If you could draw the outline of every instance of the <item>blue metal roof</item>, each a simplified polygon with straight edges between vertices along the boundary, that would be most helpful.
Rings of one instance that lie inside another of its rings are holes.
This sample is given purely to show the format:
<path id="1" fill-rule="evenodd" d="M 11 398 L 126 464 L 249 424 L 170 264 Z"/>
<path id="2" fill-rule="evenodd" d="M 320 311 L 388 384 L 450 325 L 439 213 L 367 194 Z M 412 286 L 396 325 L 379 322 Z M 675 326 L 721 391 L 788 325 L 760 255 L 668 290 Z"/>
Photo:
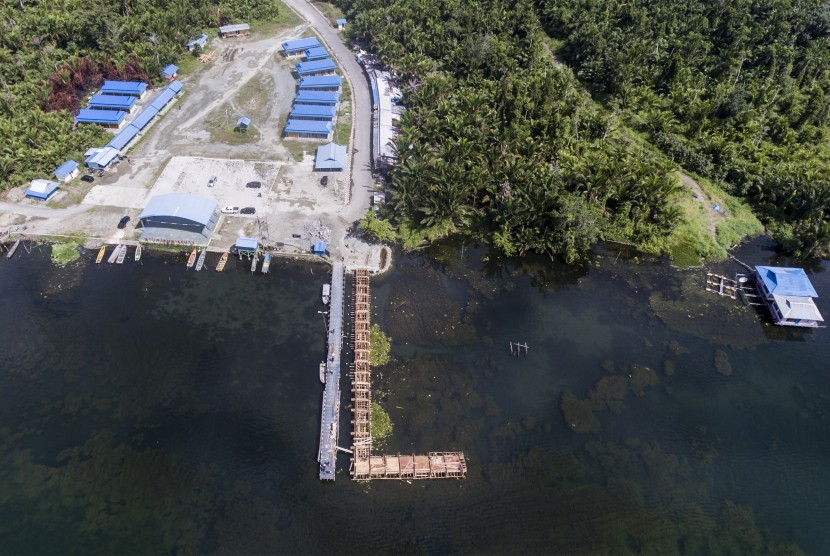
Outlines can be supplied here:
<path id="1" fill-rule="evenodd" d="M 189 40 L 186 45 L 191 50 L 197 43 L 202 48 L 206 43 L 208 38 L 207 34 L 202 34 L 201 36 L 195 39 Z"/>
<path id="2" fill-rule="evenodd" d="M 288 118 L 302 117 L 316 117 L 332 119 L 336 116 L 336 110 L 335 106 L 329 105 L 297 104 L 294 104 Z"/>
<path id="3" fill-rule="evenodd" d="M 106 146 L 121 150 L 139 133 L 139 129 L 133 125 L 128 125 L 113 138 Z"/>
<path id="4" fill-rule="evenodd" d="M 59 179 L 63 180 L 78 168 L 78 163 L 73 160 L 68 160 L 56 169 L 54 170 L 53 174 Z"/>
<path id="5" fill-rule="evenodd" d="M 170 90 L 176 93 L 180 92 L 183 88 L 183 84 L 179 81 L 177 80 L 173 80 L 175 81 L 171 81 L 167 86 L 166 89 Z"/>
<path id="6" fill-rule="evenodd" d="M 330 121 L 314 120 L 293 120 L 289 119 L 286 125 L 285 132 L 288 133 L 304 133 L 327 134 L 331 132 L 332 128 L 332 124 Z"/>
<path id="7" fill-rule="evenodd" d="M 312 245 L 312 251 L 315 253 L 325 253 L 327 246 L 328 245 L 324 242 L 317 242 Z"/>
<path id="8" fill-rule="evenodd" d="M 126 112 L 122 111 L 87 109 L 80 109 L 78 114 L 75 118 L 76 122 L 83 123 L 119 124 L 123 121 L 126 116 Z"/>
<path id="9" fill-rule="evenodd" d="M 322 46 L 316 37 L 310 37 L 306 38 L 283 42 L 282 47 L 285 52 L 298 52 L 310 48 Z"/>
<path id="10" fill-rule="evenodd" d="M 306 49 L 304 53 L 307 60 L 314 60 L 321 59 L 329 57 L 328 51 L 323 47 L 314 47 L 312 48 Z"/>
<path id="11" fill-rule="evenodd" d="M 340 94 L 338 91 L 321 91 L 306 89 L 304 89 L 299 91 L 295 99 L 295 104 L 314 104 L 335 105 L 339 102 Z"/>
<path id="12" fill-rule="evenodd" d="M 818 297 L 817 293 L 803 269 L 798 268 L 757 266 L 755 268 L 762 280 L 769 293 L 776 295 L 806 297 Z"/>
<path id="13" fill-rule="evenodd" d="M 317 149 L 315 161 L 315 170 L 342 170 L 346 166 L 347 151 L 346 146 L 333 143 L 329 143 L 319 146 Z"/>
<path id="14" fill-rule="evenodd" d="M 170 64 L 161 70 L 161 74 L 165 77 L 171 77 L 175 76 L 179 68 L 179 67 L 173 64 Z"/>
<path id="15" fill-rule="evenodd" d="M 44 200 L 48 199 L 59 187 L 58 183 L 42 179 L 32 180 L 30 187 L 25 192 L 26 196 Z"/>
<path id="16" fill-rule="evenodd" d="M 336 22 L 337 25 L 345 25 L 347 22 L 347 20 L 342 18 L 341 19 L 337 19 Z"/>
<path id="17" fill-rule="evenodd" d="M 150 105 L 159 111 L 161 111 L 176 95 L 176 93 L 168 88 L 165 88 L 153 101 Z"/>
<path id="18" fill-rule="evenodd" d="M 238 249 L 254 251 L 258 249 L 259 243 L 257 239 L 248 237 L 238 237 L 235 244 Z"/>
<path id="19" fill-rule="evenodd" d="M 249 118 L 242 116 L 244 117 L 240 117 L 237 123 L 238 128 L 239 127 L 246 127 L 250 126 L 250 124 L 251 120 Z"/>
<path id="20" fill-rule="evenodd" d="M 300 89 L 308 89 L 323 88 L 340 87 L 342 83 L 342 79 L 340 75 L 334 74 L 333 75 L 317 76 L 313 76 L 301 77 L 299 85 Z"/>
<path id="21" fill-rule="evenodd" d="M 150 105 L 144 108 L 139 114 L 131 123 L 130 126 L 137 128 L 139 130 L 143 130 L 149 123 L 158 113 L 158 109 Z"/>
<path id="22" fill-rule="evenodd" d="M 91 168 L 107 168 L 119 155 L 119 150 L 113 147 L 106 146 L 100 148 L 94 149 L 94 152 L 90 156 L 85 159 L 85 164 Z"/>
<path id="23" fill-rule="evenodd" d="M 147 83 L 139 82 L 115 81 L 106 80 L 101 88 L 100 92 L 104 94 L 124 94 L 136 96 L 140 96 L 148 87 Z"/>
<path id="24" fill-rule="evenodd" d="M 135 105 L 137 98 L 133 96 L 112 95 L 102 94 L 94 94 L 87 105 L 91 108 L 98 108 L 130 110 Z"/>
<path id="25" fill-rule="evenodd" d="M 313 73 L 321 71 L 328 71 L 336 69 L 337 66 L 331 58 L 324 58 L 322 59 L 298 63 L 294 66 L 299 74 Z"/>
<path id="26" fill-rule="evenodd" d="M 205 225 L 209 223 L 213 216 L 218 203 L 214 200 L 192 195 L 177 193 L 171 193 L 152 197 L 139 217 L 139 219 L 164 216 L 181 218 Z"/>

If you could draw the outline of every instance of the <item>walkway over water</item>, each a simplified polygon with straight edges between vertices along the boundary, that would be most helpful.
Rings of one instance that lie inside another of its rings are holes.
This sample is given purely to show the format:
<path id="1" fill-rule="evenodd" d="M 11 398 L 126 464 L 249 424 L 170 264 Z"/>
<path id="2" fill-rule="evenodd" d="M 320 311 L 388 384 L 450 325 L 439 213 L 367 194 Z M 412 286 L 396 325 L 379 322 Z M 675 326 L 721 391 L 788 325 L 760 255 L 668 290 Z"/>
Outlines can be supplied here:
<path id="1" fill-rule="evenodd" d="M 350 375 L 352 386 L 352 414 L 353 438 L 351 468 L 351 477 L 356 480 L 381 479 L 412 479 L 465 478 L 467 469 L 466 459 L 462 452 L 431 452 L 427 455 L 372 455 L 371 451 L 370 328 L 371 304 L 370 279 L 368 271 L 364 269 L 355 269 L 353 312 L 354 317 L 353 330 L 354 366 Z"/>
<path id="2" fill-rule="evenodd" d="M 343 317 L 345 280 L 343 262 L 334 262 L 332 268 L 331 293 L 330 302 L 328 336 L 328 349 L 326 363 L 326 377 L 321 414 L 320 443 L 318 456 L 320 480 L 335 480 L 337 446 L 339 435 L 340 385 L 340 357 L 342 345 L 342 321 Z"/>

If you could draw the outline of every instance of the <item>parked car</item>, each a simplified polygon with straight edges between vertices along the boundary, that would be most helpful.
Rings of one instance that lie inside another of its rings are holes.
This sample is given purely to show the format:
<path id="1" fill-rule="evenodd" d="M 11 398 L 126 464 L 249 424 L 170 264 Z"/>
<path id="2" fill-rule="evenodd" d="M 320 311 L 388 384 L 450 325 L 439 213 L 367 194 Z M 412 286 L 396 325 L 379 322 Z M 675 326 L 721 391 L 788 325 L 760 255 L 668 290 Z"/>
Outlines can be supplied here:
<path id="1" fill-rule="evenodd" d="M 216 176 L 212 176 L 209 180 L 208 185 L 207 183 L 208 187 L 213 187 L 215 184 L 217 180 L 217 178 Z"/>
<path id="2" fill-rule="evenodd" d="M 323 186 L 327 186 L 328 182 L 328 176 L 323 176 L 320 181 L 320 184 Z"/>
<path id="3" fill-rule="evenodd" d="M 124 215 L 120 220 L 117 226 L 118 229 L 124 229 L 129 221 L 130 221 L 131 217 L 127 215 Z"/>
<path id="4" fill-rule="evenodd" d="M 252 182 L 248 182 L 246 185 L 247 188 L 260 188 L 262 185 L 262 183 L 258 181 L 250 181 Z"/>
<path id="5" fill-rule="evenodd" d="M 229 206 L 222 208 L 221 211 L 224 214 L 238 214 L 240 211 L 240 207 L 234 206 Z"/>
<path id="6" fill-rule="evenodd" d="M 81 177 L 81 181 L 90 183 L 94 182 L 94 177 L 91 175 L 84 175 Z"/>
<path id="7" fill-rule="evenodd" d="M 240 213 L 245 214 L 255 214 L 257 210 L 253 207 L 245 207 L 240 210 Z"/>

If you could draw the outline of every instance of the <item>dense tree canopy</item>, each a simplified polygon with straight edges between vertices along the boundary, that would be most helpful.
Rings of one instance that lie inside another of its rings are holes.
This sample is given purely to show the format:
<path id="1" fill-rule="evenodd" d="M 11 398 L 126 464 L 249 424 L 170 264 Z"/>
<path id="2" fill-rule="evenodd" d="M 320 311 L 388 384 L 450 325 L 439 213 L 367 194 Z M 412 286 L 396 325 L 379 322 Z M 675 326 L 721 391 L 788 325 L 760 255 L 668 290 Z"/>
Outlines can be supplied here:
<path id="1" fill-rule="evenodd" d="M 392 172 L 392 195 L 402 235 L 431 238 L 460 231 L 488 241 L 508 254 L 538 252 L 573 260 L 581 256 L 598 238 L 614 238 L 646 245 L 668 233 L 678 216 L 669 199 L 680 188 L 663 162 L 624 140 L 566 70 L 554 64 L 531 3 L 524 0 L 493 1 L 344 0 L 344 8 L 353 15 L 353 37 L 365 43 L 393 68 L 405 87 L 407 110 L 403 113 L 397 143 L 399 162 Z"/>
<path id="2" fill-rule="evenodd" d="M 100 144 L 107 133 L 93 126 L 83 126 L 73 129 L 73 111 L 79 107 L 81 98 L 106 78 L 157 79 L 159 70 L 185 53 L 187 40 L 201 34 L 203 28 L 235 21 L 277 17 L 279 1 L 275 0 L 105 0 L 94 2 L 75 0 L 17 0 L 3 2 L 0 10 L 3 32 L 0 36 L 0 189 L 18 185 L 35 177 L 44 177 L 68 157 L 77 156 L 92 144 Z"/>
<path id="3" fill-rule="evenodd" d="M 827 129 L 830 122 L 830 10 L 823 0 L 682 0 L 539 0 L 537 8 L 549 33 L 562 41 L 561 54 L 589 87 L 613 109 L 623 114 L 631 125 L 646 133 L 651 142 L 682 166 L 728 185 L 734 193 L 747 197 L 782 241 L 804 255 L 827 255 L 830 251 L 830 154 Z"/>

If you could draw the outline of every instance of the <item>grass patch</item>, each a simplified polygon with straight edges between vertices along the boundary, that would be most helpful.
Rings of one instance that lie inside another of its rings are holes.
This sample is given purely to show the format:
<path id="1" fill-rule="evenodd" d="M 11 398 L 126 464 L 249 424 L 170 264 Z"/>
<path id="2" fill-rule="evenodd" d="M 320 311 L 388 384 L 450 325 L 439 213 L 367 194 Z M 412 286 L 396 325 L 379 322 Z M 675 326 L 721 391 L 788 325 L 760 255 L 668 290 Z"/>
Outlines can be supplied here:
<path id="1" fill-rule="evenodd" d="M 210 133 L 212 141 L 230 145 L 237 145 L 257 142 L 261 137 L 254 124 L 258 121 L 265 121 L 269 108 L 269 87 L 273 87 L 272 77 L 264 74 L 259 74 L 251 79 L 241 87 L 235 96 L 228 102 L 223 104 L 209 114 L 205 121 L 206 126 Z M 249 117 L 253 122 L 247 132 L 236 131 L 236 123 L 241 116 Z"/>
<path id="2" fill-rule="evenodd" d="M 82 238 L 74 241 L 73 240 L 57 243 L 51 245 L 51 260 L 54 265 L 62 267 L 80 258 L 79 248 L 83 243 Z"/>
<path id="3" fill-rule="evenodd" d="M 69 184 L 61 184 L 61 189 L 66 193 L 61 198 L 51 202 L 48 207 L 55 209 L 66 208 L 71 206 L 75 206 L 82 202 L 91 189 L 95 184 L 82 181 L 78 178 Z"/>
<path id="4" fill-rule="evenodd" d="M 347 81 L 344 78 L 343 82 L 341 96 L 341 107 L 333 135 L 333 141 L 338 144 L 343 145 L 348 145 L 351 137 L 352 121 L 351 113 L 353 108 L 351 100 L 351 92 Z M 346 107 L 347 111 L 343 110 L 344 102 L 347 102 Z"/>
<path id="5" fill-rule="evenodd" d="M 703 178 L 695 178 L 708 199 L 695 199 L 686 187 L 675 200 L 675 204 L 682 212 L 681 221 L 666 241 L 665 249 L 676 266 L 687 267 L 700 265 L 705 260 L 718 260 L 726 258 L 728 249 L 741 241 L 744 237 L 757 235 L 763 232 L 763 226 L 750 209 L 747 203 L 726 193 L 716 185 Z M 713 214 L 712 204 L 719 204 L 725 212 Z M 711 233 L 710 224 L 714 215 L 715 234 Z"/>
<path id="6" fill-rule="evenodd" d="M 305 141 L 286 140 L 282 143 L 295 161 L 302 162 L 304 158 L 304 151 L 310 154 L 316 151 L 317 145 L 319 144 Z"/>
<path id="7" fill-rule="evenodd" d="M 266 37 L 275 35 L 282 31 L 302 24 L 301 18 L 291 9 L 287 6 L 284 3 L 277 18 L 270 20 L 254 20 L 251 24 L 251 28 L 253 36 L 262 36 Z"/>
<path id="8" fill-rule="evenodd" d="M 336 27 L 336 20 L 345 18 L 344 12 L 337 6 L 328 2 L 314 2 L 314 4 L 323 14 L 328 20 L 332 27 Z"/>

